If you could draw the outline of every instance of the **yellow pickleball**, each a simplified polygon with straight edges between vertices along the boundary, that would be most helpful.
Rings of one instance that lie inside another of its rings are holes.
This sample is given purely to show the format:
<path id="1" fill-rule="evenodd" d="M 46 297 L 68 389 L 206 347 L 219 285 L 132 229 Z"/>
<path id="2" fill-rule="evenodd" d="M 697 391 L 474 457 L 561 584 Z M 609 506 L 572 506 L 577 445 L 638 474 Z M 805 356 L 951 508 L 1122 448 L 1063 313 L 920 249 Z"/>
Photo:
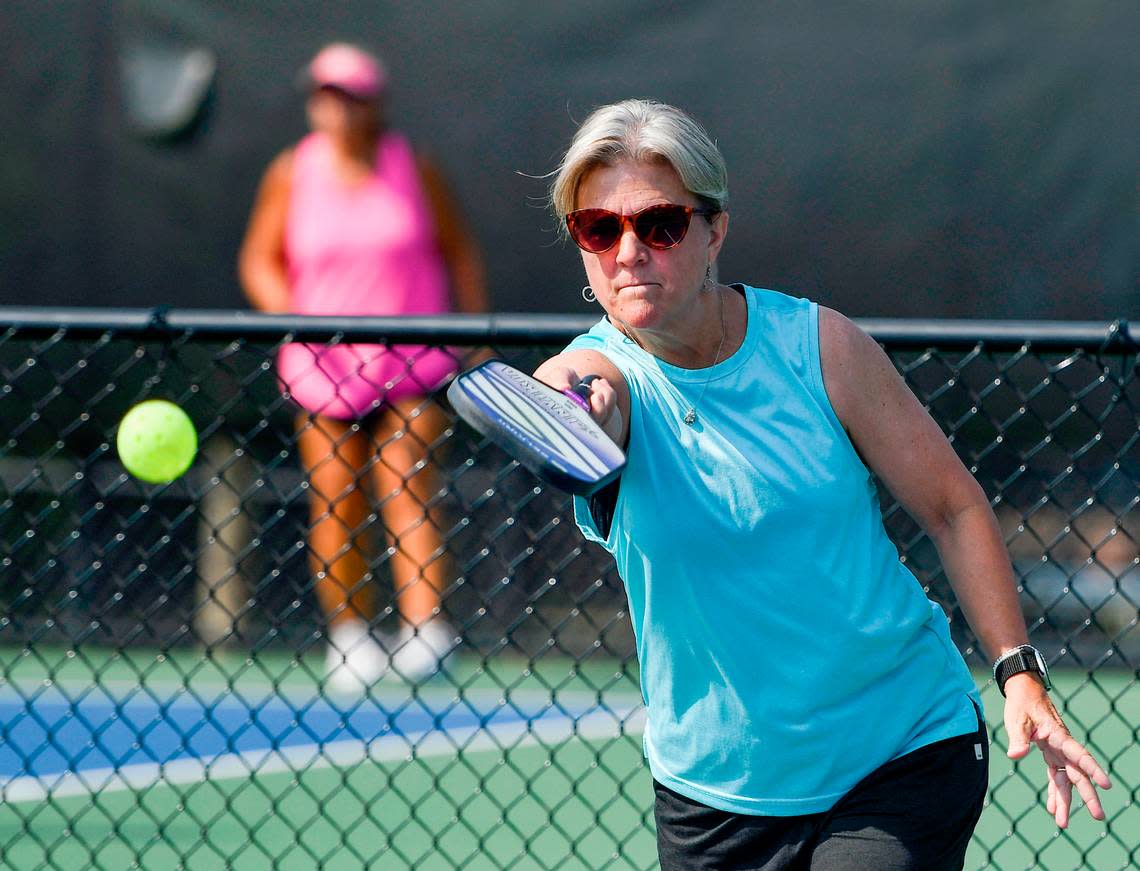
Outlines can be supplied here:
<path id="1" fill-rule="evenodd" d="M 147 483 L 167 483 L 180 477 L 192 464 L 197 452 L 198 440 L 196 429 L 188 415 L 177 405 L 166 400 L 152 399 L 137 404 L 125 414 L 118 428 L 116 443 L 119 456 L 124 467 L 135 477 Z"/>

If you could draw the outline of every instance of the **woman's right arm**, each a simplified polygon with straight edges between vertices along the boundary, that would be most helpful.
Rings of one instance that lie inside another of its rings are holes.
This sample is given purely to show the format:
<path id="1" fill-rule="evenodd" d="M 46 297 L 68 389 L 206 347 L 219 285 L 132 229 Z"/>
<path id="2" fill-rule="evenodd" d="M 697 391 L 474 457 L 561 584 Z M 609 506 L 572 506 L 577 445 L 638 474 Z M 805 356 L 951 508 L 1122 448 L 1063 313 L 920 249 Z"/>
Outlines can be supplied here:
<path id="1" fill-rule="evenodd" d="M 598 352 L 589 350 L 570 350 L 544 361 L 534 372 L 535 378 L 560 391 L 572 388 L 584 377 L 591 374 L 601 377 L 592 383 L 590 395 L 590 412 L 592 417 L 618 446 L 625 448 L 628 442 L 630 399 L 627 385 L 620 372 L 607 357 Z"/>
<path id="2" fill-rule="evenodd" d="M 254 308 L 263 312 L 282 313 L 291 311 L 291 297 L 285 253 L 285 227 L 290 195 L 292 154 L 290 149 L 278 156 L 270 165 L 262 179 L 239 255 L 239 277 L 243 291 Z"/>

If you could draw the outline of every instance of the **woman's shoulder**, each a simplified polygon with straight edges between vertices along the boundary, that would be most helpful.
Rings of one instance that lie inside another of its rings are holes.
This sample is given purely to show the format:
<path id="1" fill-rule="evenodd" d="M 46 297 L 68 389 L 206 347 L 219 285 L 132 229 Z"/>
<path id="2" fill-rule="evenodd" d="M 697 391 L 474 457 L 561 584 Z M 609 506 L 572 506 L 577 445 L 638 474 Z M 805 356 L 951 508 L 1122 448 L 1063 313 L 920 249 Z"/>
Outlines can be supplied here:
<path id="1" fill-rule="evenodd" d="M 292 144 L 278 152 L 271 161 L 266 172 L 266 177 L 273 177 L 286 182 L 291 179 L 298 166 L 304 163 L 310 163 L 321 154 L 324 138 L 318 132 L 310 132 Z"/>
<path id="2" fill-rule="evenodd" d="M 792 371 L 808 376 L 817 366 L 822 307 L 811 299 L 772 289 L 743 286 L 748 305 L 748 330 L 745 341 L 747 357 L 758 348 L 764 348 L 763 360 L 770 362 L 776 359 L 784 360 Z"/>
<path id="3" fill-rule="evenodd" d="M 771 289 L 742 285 L 748 309 L 750 328 L 762 333 L 779 335 L 796 334 L 802 332 L 801 327 L 809 328 L 816 317 L 819 307 L 811 299 Z"/>
<path id="4" fill-rule="evenodd" d="M 812 300 L 806 297 L 797 296 L 787 292 L 755 286 L 741 284 L 745 297 L 754 303 L 761 310 L 773 313 L 789 313 L 800 312 L 814 304 Z"/>
<path id="5" fill-rule="evenodd" d="M 388 128 L 382 131 L 375 143 L 380 160 L 390 160 L 398 159 L 418 168 L 424 163 L 431 164 L 431 157 L 419 148 L 401 131 L 397 129 Z"/>
<path id="6" fill-rule="evenodd" d="M 263 196 L 287 196 L 292 186 L 292 179 L 295 147 L 289 147 L 278 153 L 269 163 L 262 176 L 260 188 Z"/>
<path id="7" fill-rule="evenodd" d="M 281 176 L 288 176 L 292 170 L 298 145 L 293 145 L 282 150 L 274 157 L 270 163 L 267 171 L 267 175 Z"/>

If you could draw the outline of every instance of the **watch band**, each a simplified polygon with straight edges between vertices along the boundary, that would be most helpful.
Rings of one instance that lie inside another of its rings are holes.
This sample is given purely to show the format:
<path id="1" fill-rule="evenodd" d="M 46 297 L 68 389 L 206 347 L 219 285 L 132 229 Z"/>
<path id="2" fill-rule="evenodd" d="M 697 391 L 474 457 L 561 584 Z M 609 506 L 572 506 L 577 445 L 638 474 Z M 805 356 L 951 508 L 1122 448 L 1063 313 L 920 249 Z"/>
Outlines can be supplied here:
<path id="1" fill-rule="evenodd" d="M 1004 654 L 994 663 L 993 670 L 994 679 L 1003 697 L 1005 696 L 1005 685 L 1009 678 L 1018 673 L 1029 672 L 1036 674 L 1041 678 L 1046 690 L 1051 690 L 1051 683 L 1047 666 L 1041 653 L 1031 645 L 1023 645 Z"/>

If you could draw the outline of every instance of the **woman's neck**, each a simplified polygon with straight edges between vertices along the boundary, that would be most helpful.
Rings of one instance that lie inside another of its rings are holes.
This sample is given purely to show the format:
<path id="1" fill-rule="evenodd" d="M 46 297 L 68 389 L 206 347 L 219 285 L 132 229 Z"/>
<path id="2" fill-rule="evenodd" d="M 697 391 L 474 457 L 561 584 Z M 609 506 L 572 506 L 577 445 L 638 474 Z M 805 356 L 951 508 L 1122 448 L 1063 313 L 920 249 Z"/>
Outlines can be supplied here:
<path id="1" fill-rule="evenodd" d="M 331 146 L 333 162 L 337 173 L 347 182 L 357 181 L 371 173 L 375 168 L 377 160 L 377 146 L 379 139 L 379 133 L 349 137 L 328 136 L 328 140 Z"/>
<path id="2" fill-rule="evenodd" d="M 710 367 L 730 357 L 739 347 L 743 340 L 737 306 L 740 295 L 731 288 L 717 284 L 707 293 L 702 293 L 700 297 L 701 310 L 698 323 L 686 322 L 676 329 L 666 328 L 659 330 L 636 330 L 622 323 L 610 320 L 616 328 L 649 354 L 672 365 L 688 369 L 700 369 Z"/>

